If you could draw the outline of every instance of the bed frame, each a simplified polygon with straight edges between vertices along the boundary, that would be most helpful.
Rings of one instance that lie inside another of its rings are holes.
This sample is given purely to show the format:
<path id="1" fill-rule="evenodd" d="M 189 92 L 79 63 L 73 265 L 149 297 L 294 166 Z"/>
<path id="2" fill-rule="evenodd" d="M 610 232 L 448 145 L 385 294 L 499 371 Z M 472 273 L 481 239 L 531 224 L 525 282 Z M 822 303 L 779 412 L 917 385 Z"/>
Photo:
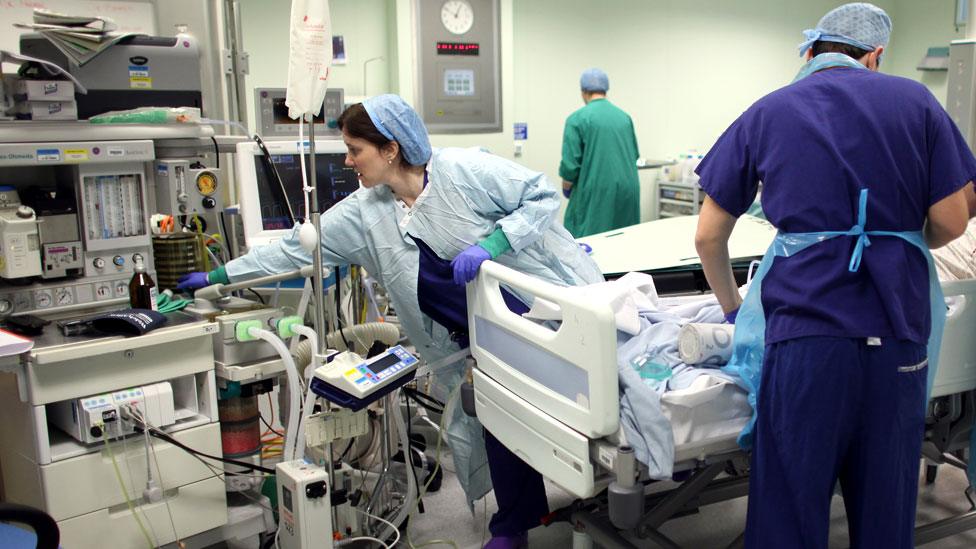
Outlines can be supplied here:
<path id="1" fill-rule="evenodd" d="M 737 448 L 734 436 L 682 445 L 675 448 L 675 471 L 687 477 L 677 488 L 657 492 L 634 459 L 619 427 L 619 404 L 616 358 L 616 331 L 613 314 L 607 304 L 574 295 L 564 289 L 489 261 L 482 265 L 476 280 L 467 290 L 472 355 L 477 362 L 473 372 L 475 408 L 480 421 L 494 436 L 544 476 L 581 499 L 553 513 L 543 522 L 568 521 L 575 527 L 574 547 L 587 548 L 595 541 L 605 547 L 635 548 L 634 544 L 622 535 L 650 540 L 663 547 L 679 547 L 658 530 L 664 522 L 705 505 L 748 495 L 748 456 Z M 941 463 L 965 468 L 963 457 L 976 416 L 976 317 L 976 280 L 943 283 L 945 295 L 953 298 L 943 340 L 940 368 L 933 389 L 924 453 L 932 480 Z M 563 320 L 556 331 L 510 312 L 500 295 L 500 284 L 521 294 L 545 299 L 560 306 Z M 976 510 L 916 529 L 916 544 L 922 544 L 976 527 Z M 741 535 L 728 546 L 741 545 Z"/>

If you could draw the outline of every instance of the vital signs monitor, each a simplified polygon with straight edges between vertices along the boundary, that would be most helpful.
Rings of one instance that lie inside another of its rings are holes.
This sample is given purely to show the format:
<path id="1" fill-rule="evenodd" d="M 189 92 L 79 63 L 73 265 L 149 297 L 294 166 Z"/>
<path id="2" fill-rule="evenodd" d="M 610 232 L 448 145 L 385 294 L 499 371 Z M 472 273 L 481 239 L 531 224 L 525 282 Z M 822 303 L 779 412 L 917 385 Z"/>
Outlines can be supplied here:
<path id="1" fill-rule="evenodd" d="M 279 239 L 290 231 L 296 222 L 303 220 L 305 213 L 298 140 L 266 141 L 267 156 L 256 141 L 237 144 L 236 166 L 240 184 L 240 211 L 244 227 L 245 240 L 248 247 L 268 244 Z M 355 169 L 344 166 L 346 147 L 341 140 L 316 140 L 316 165 L 319 211 L 324 212 L 360 187 Z M 305 141 L 305 155 L 306 171 L 310 177 L 309 141 Z M 275 169 L 283 185 L 279 185 Z"/>

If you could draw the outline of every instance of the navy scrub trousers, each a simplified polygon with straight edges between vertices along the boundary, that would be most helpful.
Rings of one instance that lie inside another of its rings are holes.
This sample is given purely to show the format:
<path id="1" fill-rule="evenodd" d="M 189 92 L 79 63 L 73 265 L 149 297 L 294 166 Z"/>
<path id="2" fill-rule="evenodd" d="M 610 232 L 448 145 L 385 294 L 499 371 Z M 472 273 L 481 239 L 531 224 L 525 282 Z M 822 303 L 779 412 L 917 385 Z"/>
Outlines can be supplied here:
<path id="1" fill-rule="evenodd" d="M 542 476 L 485 430 L 484 434 L 487 459 L 498 509 L 489 523 L 489 530 L 493 536 L 514 536 L 540 525 L 542 518 L 549 513 L 544 482 Z M 418 299 L 421 311 L 456 335 L 462 347 L 467 346 L 468 317 L 465 286 L 458 285 L 453 282 L 453 270 L 448 261 L 441 258 L 422 240 L 413 238 L 419 250 Z M 503 298 L 511 311 L 521 314 L 530 309 L 510 293 L 502 289 Z"/>
<path id="2" fill-rule="evenodd" d="M 767 345 L 757 406 L 758 414 L 751 465 L 746 538 L 746 548 L 827 548 L 830 505 L 836 482 L 839 478 L 848 519 L 851 548 L 913 548 L 913 541 L 921 446 L 924 431 L 927 367 L 926 346 L 906 340 L 883 339 L 880 345 L 870 345 L 869 340 L 831 337 L 804 337 Z"/>

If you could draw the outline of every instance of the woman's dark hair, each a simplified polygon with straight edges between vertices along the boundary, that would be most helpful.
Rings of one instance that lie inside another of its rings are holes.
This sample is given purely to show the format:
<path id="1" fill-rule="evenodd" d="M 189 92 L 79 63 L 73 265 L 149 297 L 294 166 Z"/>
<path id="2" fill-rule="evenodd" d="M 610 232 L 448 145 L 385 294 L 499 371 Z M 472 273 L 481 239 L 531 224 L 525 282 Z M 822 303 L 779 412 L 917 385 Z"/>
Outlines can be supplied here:
<path id="1" fill-rule="evenodd" d="M 394 142 L 381 133 L 374 124 L 362 103 L 357 103 L 352 105 L 343 111 L 337 120 L 338 128 L 353 137 L 363 139 L 373 144 L 378 148 L 382 148 L 389 143 Z M 404 156 L 400 153 L 400 162 L 403 167 L 409 165 Z"/>
<path id="2" fill-rule="evenodd" d="M 848 56 L 856 60 L 871 52 L 851 45 L 837 42 L 821 41 L 816 41 L 812 47 L 814 57 L 824 53 L 840 53 Z"/>

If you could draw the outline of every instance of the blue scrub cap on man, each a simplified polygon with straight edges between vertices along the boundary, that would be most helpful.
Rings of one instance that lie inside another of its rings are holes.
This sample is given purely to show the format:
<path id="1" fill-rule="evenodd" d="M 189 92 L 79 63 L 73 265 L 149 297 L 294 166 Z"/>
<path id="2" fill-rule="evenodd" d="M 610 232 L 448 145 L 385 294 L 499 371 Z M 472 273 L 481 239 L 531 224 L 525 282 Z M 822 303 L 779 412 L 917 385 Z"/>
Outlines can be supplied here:
<path id="1" fill-rule="evenodd" d="M 426 128 L 416 111 L 405 102 L 400 96 L 392 94 L 385 94 L 363 100 L 363 105 L 372 122 L 380 133 L 388 139 L 398 142 L 401 152 L 408 163 L 415 166 L 426 164 L 431 156 L 431 146 Z"/>
<path id="2" fill-rule="evenodd" d="M 804 30 L 805 41 L 799 45 L 800 55 L 804 55 L 816 41 L 835 42 L 847 44 L 866 51 L 874 51 L 878 46 L 887 46 L 892 28 L 891 20 L 884 10 L 872 4 L 859 2 L 846 4 L 832 10 L 822 17 L 815 29 Z"/>
<path id="3" fill-rule="evenodd" d="M 609 80 L 607 74 L 599 68 L 591 68 L 584 71 L 580 78 L 580 86 L 582 91 L 607 93 L 609 87 Z"/>

